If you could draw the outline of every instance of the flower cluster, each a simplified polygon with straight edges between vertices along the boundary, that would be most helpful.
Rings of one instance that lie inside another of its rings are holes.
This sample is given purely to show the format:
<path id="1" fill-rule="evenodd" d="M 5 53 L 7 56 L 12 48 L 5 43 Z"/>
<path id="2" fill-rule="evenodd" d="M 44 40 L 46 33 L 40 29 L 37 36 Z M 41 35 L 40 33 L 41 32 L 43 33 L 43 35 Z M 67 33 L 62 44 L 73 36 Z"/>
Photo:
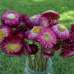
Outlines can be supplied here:
<path id="1" fill-rule="evenodd" d="M 74 24 L 72 24 L 71 28 L 70 35 L 68 39 L 64 40 L 62 47 L 62 50 L 61 55 L 65 57 L 69 57 L 74 55 Z"/>
<path id="2" fill-rule="evenodd" d="M 21 14 L 14 11 L 5 11 L 2 16 L 1 19 L 2 24 L 0 26 L 0 46 L 1 48 L 6 54 L 14 56 L 15 55 L 22 55 L 20 54 L 31 55 L 35 54 L 39 51 L 41 51 L 41 52 L 45 57 L 49 57 L 53 55 L 56 47 L 57 47 L 58 41 L 61 42 L 65 41 L 65 40 L 69 39 L 69 35 L 70 37 L 68 29 L 63 25 L 60 24 L 59 21 L 60 16 L 58 12 L 50 10 L 48 11 L 46 11 L 36 15 L 30 17 L 24 14 Z"/>

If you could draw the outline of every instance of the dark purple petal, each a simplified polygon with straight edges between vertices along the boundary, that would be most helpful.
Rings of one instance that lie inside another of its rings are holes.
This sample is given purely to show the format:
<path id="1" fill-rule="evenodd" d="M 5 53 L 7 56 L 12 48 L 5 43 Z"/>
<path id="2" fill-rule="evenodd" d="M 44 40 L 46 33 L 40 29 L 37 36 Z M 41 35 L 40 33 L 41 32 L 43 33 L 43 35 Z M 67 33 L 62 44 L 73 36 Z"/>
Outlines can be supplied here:
<path id="1" fill-rule="evenodd" d="M 74 54 L 74 41 L 70 36 L 70 38 L 64 41 L 62 46 L 61 55 L 65 57 L 73 56 Z"/>
<path id="2" fill-rule="evenodd" d="M 51 26 L 58 24 L 58 20 L 60 16 L 58 12 L 49 10 L 50 11 L 46 11 L 41 14 L 42 22 L 44 23 L 41 23 L 45 25 L 46 23 L 47 27 L 51 27 L 53 27 Z"/>
<path id="3" fill-rule="evenodd" d="M 29 17 L 26 15 L 22 14 L 21 17 L 21 19 L 19 19 L 23 22 L 21 23 L 24 23 L 25 27 L 29 29 L 31 29 L 33 26 L 33 24 L 30 18 L 31 17 Z"/>
<path id="4" fill-rule="evenodd" d="M 47 18 L 50 19 L 59 19 L 60 17 L 59 13 L 55 11 L 51 10 L 49 10 L 44 12 L 43 11 L 42 16 Z"/>
<path id="5" fill-rule="evenodd" d="M 74 24 L 72 24 L 71 27 L 71 32 L 74 33 Z"/>
<path id="6" fill-rule="evenodd" d="M 24 46 L 25 54 L 31 55 L 32 54 L 36 54 L 38 50 L 38 46 L 37 45 L 33 43 L 34 44 L 29 44 L 25 43 Z"/>

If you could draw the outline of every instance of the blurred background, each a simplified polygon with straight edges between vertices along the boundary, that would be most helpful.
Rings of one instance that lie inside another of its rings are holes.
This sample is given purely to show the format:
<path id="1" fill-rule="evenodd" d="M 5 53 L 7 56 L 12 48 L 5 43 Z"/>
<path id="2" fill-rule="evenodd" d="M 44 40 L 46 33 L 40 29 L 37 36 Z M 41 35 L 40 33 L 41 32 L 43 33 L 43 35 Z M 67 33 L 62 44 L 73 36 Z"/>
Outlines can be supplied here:
<path id="1" fill-rule="evenodd" d="M 0 15 L 2 15 L 2 13 L 6 10 L 14 10 L 18 12 L 26 14 L 30 16 L 41 13 L 42 12 L 48 10 L 54 10 L 60 13 L 60 19 L 59 19 L 61 24 L 66 25 L 68 28 L 69 29 L 72 22 L 73 24 L 74 20 L 74 0 L 0 0 Z M 25 56 L 17 57 L 10 57 L 6 55 L 2 52 L 0 50 L 0 74 L 24 74 L 25 62 L 26 57 Z M 59 54 L 56 53 L 52 59 L 53 60 L 54 74 L 74 74 L 74 57 L 64 58 L 60 57 Z"/>

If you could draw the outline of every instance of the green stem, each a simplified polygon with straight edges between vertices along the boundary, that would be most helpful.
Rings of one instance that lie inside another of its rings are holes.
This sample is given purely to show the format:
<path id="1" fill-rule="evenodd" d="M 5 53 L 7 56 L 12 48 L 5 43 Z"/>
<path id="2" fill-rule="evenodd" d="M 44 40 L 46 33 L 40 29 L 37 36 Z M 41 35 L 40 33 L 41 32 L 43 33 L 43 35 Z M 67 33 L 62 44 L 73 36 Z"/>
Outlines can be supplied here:
<path id="1" fill-rule="evenodd" d="M 37 71 L 41 71 L 41 72 L 45 70 L 47 66 L 47 59 L 43 57 L 42 50 L 41 50 L 36 54 L 28 57 L 29 61 L 29 67 L 33 70 Z"/>

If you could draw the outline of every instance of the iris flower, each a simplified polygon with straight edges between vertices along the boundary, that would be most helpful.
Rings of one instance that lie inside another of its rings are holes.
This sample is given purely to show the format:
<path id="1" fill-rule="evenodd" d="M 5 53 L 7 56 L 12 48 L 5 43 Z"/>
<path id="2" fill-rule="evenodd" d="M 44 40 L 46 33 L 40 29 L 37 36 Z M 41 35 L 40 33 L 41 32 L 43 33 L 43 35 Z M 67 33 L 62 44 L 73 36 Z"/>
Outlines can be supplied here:
<path id="1" fill-rule="evenodd" d="M 70 34 L 69 38 L 63 41 L 62 48 L 61 55 L 65 57 L 69 57 L 74 55 L 74 25 L 72 23 L 71 28 Z"/>
<path id="2" fill-rule="evenodd" d="M 6 11 L 5 13 L 4 11 L 4 15 L 3 13 L 1 20 L 2 18 L 2 23 L 8 26 L 18 26 L 18 25 L 20 22 L 20 17 L 19 13 L 12 11 Z"/>
<path id="3" fill-rule="evenodd" d="M 64 40 L 68 38 L 69 37 L 69 33 L 68 29 L 63 25 L 59 24 L 54 26 L 53 25 L 52 29 L 56 35 L 58 39 L 59 38 L 60 40 Z"/>
<path id="4" fill-rule="evenodd" d="M 28 33 L 28 38 L 31 39 L 35 39 L 37 36 L 41 31 L 42 27 L 40 26 L 34 26 Z"/>
<path id="5" fill-rule="evenodd" d="M 13 38 L 9 39 L 11 38 L 7 38 L 2 42 L 1 46 L 2 50 L 7 54 L 11 56 L 18 55 L 20 55 L 22 53 L 23 49 L 23 45 L 20 39 L 16 38 Z"/>
<path id="6" fill-rule="evenodd" d="M 30 18 L 30 17 L 24 14 L 21 14 L 21 16 L 20 20 L 24 26 L 28 29 L 34 28 L 33 27 L 33 23 Z"/>
<path id="7" fill-rule="evenodd" d="M 31 17 L 31 21 L 32 21 L 34 26 L 39 26 L 48 27 L 49 23 L 47 19 L 46 18 L 41 16 L 42 15 L 35 15 Z"/>
<path id="8" fill-rule="evenodd" d="M 66 40 L 65 40 L 62 46 L 61 55 L 64 57 L 69 57 L 74 55 L 74 40 L 70 38 Z"/>
<path id="9" fill-rule="evenodd" d="M 58 12 L 50 10 L 46 11 L 42 13 L 41 12 L 42 23 L 44 26 L 46 21 L 46 27 L 52 27 L 52 26 L 57 24 L 58 22 L 58 20 L 60 16 Z"/>
<path id="10" fill-rule="evenodd" d="M 55 35 L 53 31 L 51 29 L 47 28 L 43 28 L 42 30 L 37 37 L 37 41 L 45 48 L 51 48 L 55 45 L 57 40 Z"/>
<path id="11" fill-rule="evenodd" d="M 4 26 L 0 26 L 0 44 L 7 36 L 8 38 L 8 36 L 11 32 L 11 31 L 8 27 Z"/>
<path id="12" fill-rule="evenodd" d="M 40 26 L 41 19 L 41 15 L 37 14 L 39 15 L 34 15 L 30 17 L 31 20 L 34 26 Z"/>
<path id="13" fill-rule="evenodd" d="M 51 10 L 47 10 L 48 11 L 44 11 L 42 14 L 42 16 L 53 19 L 59 19 L 60 16 L 58 12 Z"/>

